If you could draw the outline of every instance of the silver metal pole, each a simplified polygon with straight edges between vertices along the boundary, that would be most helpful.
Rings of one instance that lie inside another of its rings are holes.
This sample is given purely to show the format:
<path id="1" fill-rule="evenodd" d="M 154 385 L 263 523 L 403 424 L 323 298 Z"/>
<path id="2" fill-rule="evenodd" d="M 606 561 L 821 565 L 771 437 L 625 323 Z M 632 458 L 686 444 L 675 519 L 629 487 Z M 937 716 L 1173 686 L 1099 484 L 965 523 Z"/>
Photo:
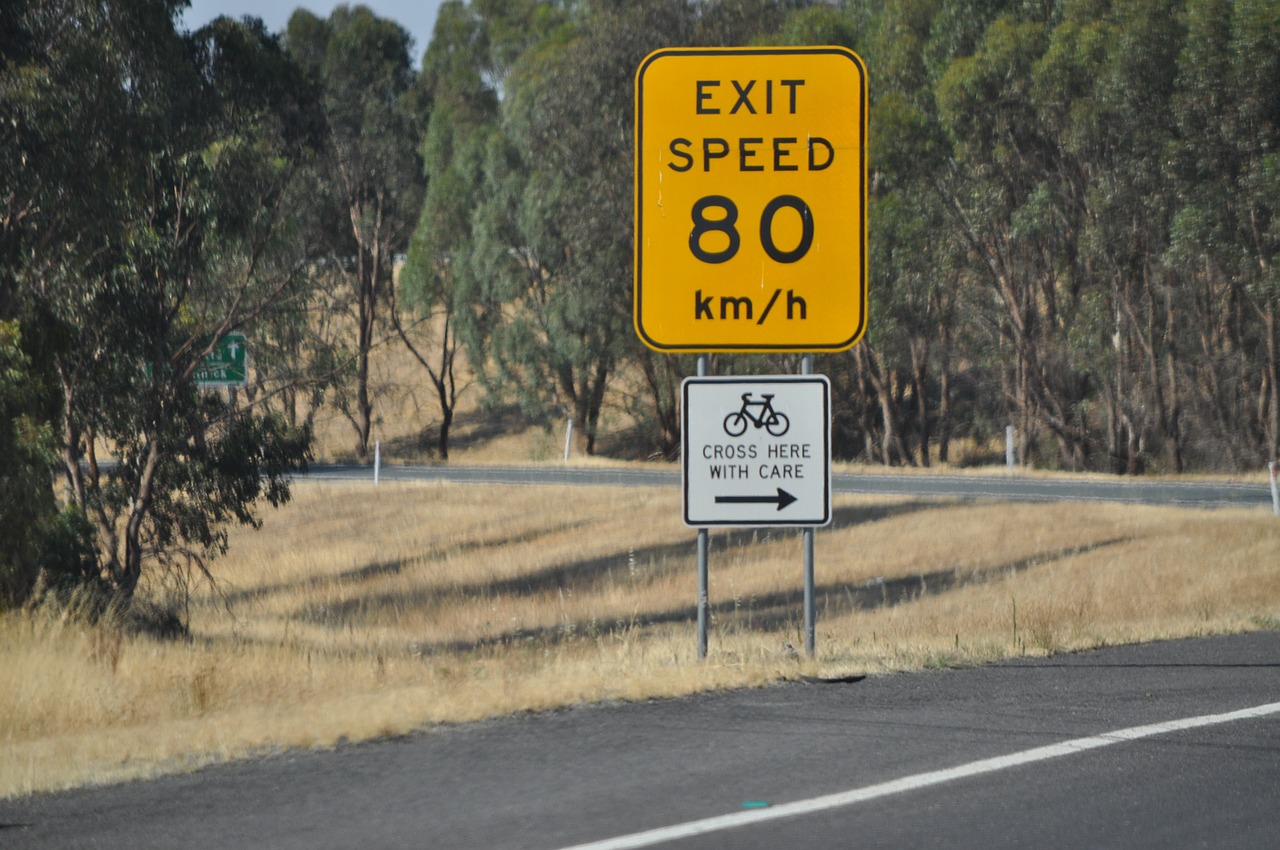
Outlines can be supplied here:
<path id="1" fill-rule="evenodd" d="M 814 528 L 808 527 L 802 531 L 802 540 L 804 567 L 804 605 L 805 627 L 805 650 L 807 657 L 814 658 L 815 652 L 816 615 L 814 576 Z M 813 356 L 805 353 L 801 360 L 801 372 L 805 375 L 813 374 Z"/>
<path id="2" fill-rule="evenodd" d="M 698 571 L 698 600 L 697 605 L 698 637 L 698 659 L 703 660 L 707 657 L 708 641 L 708 609 L 709 595 L 708 546 L 709 540 L 707 528 L 703 528 L 698 530 L 697 543 Z"/>
<path id="3" fill-rule="evenodd" d="M 697 609 L 698 631 L 698 657 L 701 661 L 707 657 L 707 643 L 709 592 L 708 546 L 709 536 L 706 527 L 698 530 L 697 544 L 698 594 Z M 702 354 L 697 356 L 697 377 L 705 377 L 709 371 L 709 355 Z"/>

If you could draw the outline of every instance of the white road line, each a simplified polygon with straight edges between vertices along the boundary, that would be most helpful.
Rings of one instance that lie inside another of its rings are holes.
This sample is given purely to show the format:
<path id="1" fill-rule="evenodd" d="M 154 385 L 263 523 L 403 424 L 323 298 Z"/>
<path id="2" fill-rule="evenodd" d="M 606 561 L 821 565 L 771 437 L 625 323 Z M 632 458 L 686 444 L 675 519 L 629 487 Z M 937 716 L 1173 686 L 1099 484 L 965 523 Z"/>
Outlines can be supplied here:
<path id="1" fill-rule="evenodd" d="M 1272 703 L 1227 713 L 1186 718 L 1160 723 L 1123 729 L 973 762 L 951 768 L 923 773 L 857 789 L 774 806 L 729 814 L 573 846 L 561 850 L 629 850 L 770 821 L 820 812 L 1018 766 L 1159 735 L 1280 713 L 1280 703 Z"/>

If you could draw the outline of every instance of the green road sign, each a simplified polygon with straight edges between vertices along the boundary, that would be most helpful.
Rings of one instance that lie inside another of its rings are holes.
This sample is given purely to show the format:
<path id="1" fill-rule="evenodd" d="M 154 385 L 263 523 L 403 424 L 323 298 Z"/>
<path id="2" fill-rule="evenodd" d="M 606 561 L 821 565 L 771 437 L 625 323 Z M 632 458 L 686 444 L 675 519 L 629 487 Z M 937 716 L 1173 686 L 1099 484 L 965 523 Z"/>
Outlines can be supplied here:
<path id="1" fill-rule="evenodd" d="M 247 383 L 247 354 L 246 339 L 243 333 L 232 333 L 223 337 L 205 358 L 193 374 L 197 386 L 210 388 L 227 387 L 244 387 Z"/>

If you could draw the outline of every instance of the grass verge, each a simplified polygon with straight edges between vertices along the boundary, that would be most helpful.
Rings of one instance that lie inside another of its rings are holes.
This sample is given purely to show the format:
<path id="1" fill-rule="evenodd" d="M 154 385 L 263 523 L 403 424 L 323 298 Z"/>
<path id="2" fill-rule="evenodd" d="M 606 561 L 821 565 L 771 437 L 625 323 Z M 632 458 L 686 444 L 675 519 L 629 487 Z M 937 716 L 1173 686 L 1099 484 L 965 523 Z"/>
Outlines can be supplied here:
<path id="1" fill-rule="evenodd" d="M 221 585 L 200 588 L 192 602 L 190 641 L 163 642 L 39 610 L 0 617 L 0 797 L 136 778 L 292 747 L 323 747 L 500 715 L 594 701 L 671 697 L 711 689 L 754 686 L 799 675 L 838 676 L 968 664 L 1135 641 L 1276 627 L 1280 620 L 1280 522 L 1260 511 L 1201 511 L 1101 504 L 1011 505 L 837 496 L 833 526 L 816 534 L 818 633 L 816 660 L 802 659 L 800 540 L 795 532 L 732 530 L 711 535 L 711 648 L 706 664 L 695 659 L 693 532 L 681 525 L 678 491 L 425 484 L 302 484 L 290 506 L 268 516 L 262 532 L 238 532 L 228 557 L 215 565 Z"/>

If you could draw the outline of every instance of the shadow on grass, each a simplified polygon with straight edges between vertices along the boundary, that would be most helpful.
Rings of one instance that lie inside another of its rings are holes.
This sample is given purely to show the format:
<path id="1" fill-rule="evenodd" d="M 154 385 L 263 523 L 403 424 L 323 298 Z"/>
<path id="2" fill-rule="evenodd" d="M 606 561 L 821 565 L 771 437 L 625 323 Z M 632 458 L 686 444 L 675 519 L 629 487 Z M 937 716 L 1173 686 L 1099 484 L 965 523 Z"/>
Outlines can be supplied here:
<path id="1" fill-rule="evenodd" d="M 411 558 L 369 564 L 341 572 L 260 586 L 242 590 L 227 590 L 220 598 L 231 604 L 266 598 L 278 594 L 290 594 L 305 590 L 326 587 L 339 587 L 389 575 L 396 575 L 410 568 L 464 554 L 487 551 L 496 551 L 510 545 L 528 542 L 581 528 L 590 523 L 584 519 L 546 526 L 501 538 L 466 542 L 444 550 L 434 551 Z"/>
<path id="2" fill-rule="evenodd" d="M 479 448 L 492 441 L 535 426 L 550 429 L 551 423 L 547 419 L 530 416 L 517 405 L 501 405 L 482 412 L 458 414 L 453 425 L 450 447 L 451 452 Z"/>
<path id="3" fill-rule="evenodd" d="M 530 598 L 560 591 L 588 592 L 622 578 L 643 581 L 689 567 L 696 560 L 696 543 L 692 528 L 689 541 L 621 550 L 602 556 L 563 563 L 512 578 L 485 582 L 462 582 L 406 592 L 362 593 L 353 587 L 343 600 L 318 606 L 309 606 L 294 613 L 297 620 L 337 628 L 360 623 L 367 612 L 378 612 L 388 608 L 428 610 L 459 598 L 520 597 Z M 765 528 L 713 532 L 712 551 L 720 554 L 778 540 L 799 539 L 800 530 Z M 834 512 L 832 528 L 852 527 L 937 506 L 927 502 L 903 503 L 845 508 Z M 318 586 L 400 572 L 410 563 L 422 563 L 424 558 L 413 561 L 371 565 L 316 582 Z M 526 542 L 537 537 L 524 536 L 516 540 L 491 541 L 471 547 L 475 550 L 497 549 L 511 542 Z M 544 531 L 548 534 L 580 527 L 581 523 L 571 523 Z M 271 587 L 253 591 L 258 596 L 276 591 Z"/>
<path id="4" fill-rule="evenodd" d="M 693 529 L 688 541 L 612 552 L 607 555 L 561 563 L 519 577 L 489 582 L 461 582 L 407 592 L 361 592 L 358 586 L 341 587 L 344 598 L 327 604 L 309 606 L 293 613 L 295 618 L 334 629 L 363 624 L 387 611 L 417 610 L 428 614 L 433 608 L 466 600 L 500 597 L 531 598 L 561 591 L 586 594 L 615 582 L 641 582 L 677 571 L 692 571 L 697 554 Z M 829 583 L 815 587 L 815 608 L 824 619 L 858 611 L 874 611 L 913 602 L 925 596 L 943 594 L 964 587 L 995 581 L 1056 561 L 1130 541 L 1124 536 L 1040 553 L 1019 560 L 979 570 L 943 569 L 897 578 L 877 578 L 860 585 Z M 421 654 L 456 653 L 515 647 L 548 647 L 571 639 L 617 637 L 637 628 L 697 622 L 696 603 L 691 597 L 689 604 L 620 619 L 567 620 L 549 627 L 509 630 L 474 639 L 417 644 Z M 722 631 L 741 630 L 792 635 L 801 631 L 803 594 L 798 574 L 795 589 L 762 596 L 721 600 L 709 606 L 713 627 Z M 833 515 L 832 529 L 864 525 L 939 507 L 935 501 L 912 501 L 840 508 Z M 791 540 L 799 544 L 800 529 L 738 529 L 711 533 L 712 560 L 761 543 Z M 317 584 L 357 583 L 445 557 L 443 552 L 390 564 L 373 564 L 313 582 Z M 582 527 L 585 523 L 567 523 L 532 534 L 474 543 L 451 551 L 484 551 Z M 263 595 L 276 589 L 253 590 L 252 595 Z"/>
<path id="5" fill-rule="evenodd" d="M 941 570 L 893 579 L 875 579 L 861 585 L 835 583 L 815 586 L 815 607 L 824 617 L 889 608 L 916 601 L 928 595 L 939 595 L 964 587 L 988 583 L 1057 561 L 1131 541 L 1132 537 L 1120 537 L 1069 548 L 1040 553 L 1012 562 L 976 571 L 955 569 Z M 467 652 L 506 646 L 550 646 L 573 637 L 605 637 L 641 627 L 697 622 L 696 604 L 605 624 L 595 621 L 571 621 L 544 628 L 518 630 L 470 641 L 446 641 L 420 646 L 423 654 Z M 723 601 L 709 605 L 713 625 L 718 629 L 790 634 L 801 630 L 803 591 L 798 586 L 794 591 Z"/>

